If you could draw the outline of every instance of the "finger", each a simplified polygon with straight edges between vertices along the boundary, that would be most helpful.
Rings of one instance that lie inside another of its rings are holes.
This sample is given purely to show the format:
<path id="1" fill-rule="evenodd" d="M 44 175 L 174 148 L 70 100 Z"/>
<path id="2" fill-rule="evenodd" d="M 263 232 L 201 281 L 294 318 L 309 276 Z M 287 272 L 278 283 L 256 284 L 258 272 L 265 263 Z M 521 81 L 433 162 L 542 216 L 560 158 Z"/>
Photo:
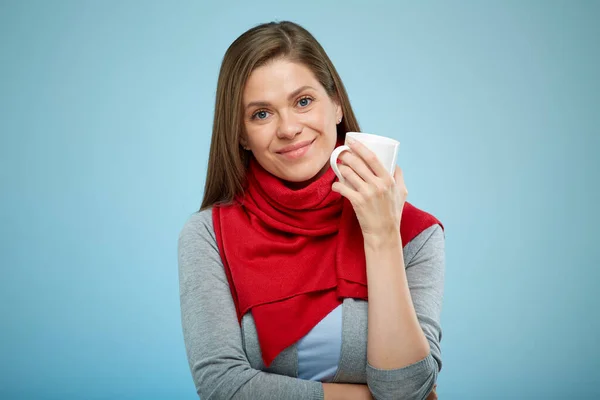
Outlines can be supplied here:
<path id="1" fill-rule="evenodd" d="M 342 162 L 344 164 L 348 166 L 361 177 L 363 181 L 372 184 L 376 183 L 377 178 L 373 171 L 369 167 L 363 159 L 359 156 L 350 152 L 344 152 L 339 158 Z"/>
<path id="2" fill-rule="evenodd" d="M 408 191 L 405 184 L 402 169 L 396 165 L 394 173 L 394 178 L 396 189 L 399 193 L 401 193 L 404 198 L 407 198 L 408 194 Z"/>
<path id="3" fill-rule="evenodd" d="M 360 156 L 373 172 L 375 176 L 382 178 L 389 176 L 389 173 L 374 153 L 361 143 L 351 138 L 350 137 L 347 143 L 352 150 L 354 152 Z"/>
<path id="4" fill-rule="evenodd" d="M 353 205 L 357 199 L 359 195 L 359 194 L 346 184 L 341 182 L 334 182 L 332 186 L 332 190 L 335 192 L 339 193 L 344 197 L 348 199 Z"/>
<path id="5" fill-rule="evenodd" d="M 350 184 L 355 191 L 365 193 L 368 189 L 368 184 L 364 181 L 362 177 L 357 174 L 351 167 L 344 164 L 340 164 L 339 167 L 340 172 L 344 178 L 345 182 Z"/>
<path id="6" fill-rule="evenodd" d="M 400 167 L 396 165 L 394 171 L 394 181 L 398 184 L 400 184 L 403 180 L 403 173 Z"/>

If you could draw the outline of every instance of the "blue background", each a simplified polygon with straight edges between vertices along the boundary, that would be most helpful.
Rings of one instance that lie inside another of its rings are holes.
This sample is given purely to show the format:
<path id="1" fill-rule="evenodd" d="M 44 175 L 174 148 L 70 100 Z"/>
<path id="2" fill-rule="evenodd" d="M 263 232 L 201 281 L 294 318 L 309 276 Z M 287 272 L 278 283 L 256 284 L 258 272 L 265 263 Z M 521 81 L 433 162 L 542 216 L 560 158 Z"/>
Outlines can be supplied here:
<path id="1" fill-rule="evenodd" d="M 598 243 L 600 163 L 600 1 L 581 1 L 328 2 L 234 1 L 0 1 L 0 322 L 0 399 L 196 399 L 181 333 L 176 252 L 177 236 L 185 220 L 200 204 L 206 170 L 218 69 L 226 48 L 243 31 L 263 21 L 291 19 L 308 28 L 327 50 L 346 85 L 363 131 L 396 137 L 401 143 L 399 157 L 412 203 L 436 215 L 446 226 L 447 256 L 442 345 L 444 364 L 438 383 L 440 399 L 567 399 L 600 397 L 600 369 L 598 293 L 600 254 Z"/>

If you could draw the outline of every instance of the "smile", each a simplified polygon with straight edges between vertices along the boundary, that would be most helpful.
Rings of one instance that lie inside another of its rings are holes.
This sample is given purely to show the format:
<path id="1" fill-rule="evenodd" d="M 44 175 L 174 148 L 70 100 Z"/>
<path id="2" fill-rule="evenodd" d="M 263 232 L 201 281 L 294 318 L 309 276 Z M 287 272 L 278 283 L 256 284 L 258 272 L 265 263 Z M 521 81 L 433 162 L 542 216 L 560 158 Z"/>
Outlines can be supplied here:
<path id="1" fill-rule="evenodd" d="M 310 141 L 301 142 L 294 145 L 289 146 L 277 152 L 276 153 L 289 159 L 297 159 L 303 157 L 310 149 L 316 138 Z"/>

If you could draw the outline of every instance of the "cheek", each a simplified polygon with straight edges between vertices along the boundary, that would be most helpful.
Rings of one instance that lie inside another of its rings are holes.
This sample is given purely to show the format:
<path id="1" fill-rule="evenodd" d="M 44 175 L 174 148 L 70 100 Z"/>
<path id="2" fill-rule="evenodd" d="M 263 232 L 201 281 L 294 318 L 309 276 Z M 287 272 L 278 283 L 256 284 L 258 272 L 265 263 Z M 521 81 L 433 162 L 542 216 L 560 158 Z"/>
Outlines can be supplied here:
<path id="1" fill-rule="evenodd" d="M 335 125 L 330 114 L 326 110 L 320 109 L 316 109 L 306 114 L 306 124 L 321 132 L 322 133 L 326 133 L 333 128 L 335 131 Z"/>
<path id="2" fill-rule="evenodd" d="M 253 148 L 258 150 L 265 147 L 266 143 L 268 143 L 268 134 L 267 136 L 268 129 L 267 125 L 254 125 L 250 126 L 246 125 L 246 135 L 249 145 Z"/>

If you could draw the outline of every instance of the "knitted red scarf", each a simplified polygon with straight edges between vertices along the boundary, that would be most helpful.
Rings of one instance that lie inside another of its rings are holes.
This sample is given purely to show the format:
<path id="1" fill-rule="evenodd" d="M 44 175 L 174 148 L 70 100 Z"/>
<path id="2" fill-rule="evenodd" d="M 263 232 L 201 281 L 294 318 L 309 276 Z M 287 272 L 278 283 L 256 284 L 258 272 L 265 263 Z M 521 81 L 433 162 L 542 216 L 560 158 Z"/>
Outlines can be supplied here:
<path id="1" fill-rule="evenodd" d="M 338 193 L 332 191 L 331 186 L 337 177 L 331 169 L 313 183 L 299 190 L 288 189 L 281 180 L 267 172 L 252 158 L 247 175 L 247 187 L 245 193 L 237 198 L 233 205 L 213 207 L 213 222 L 217 241 L 239 320 L 250 310 L 254 318 L 264 363 L 267 367 L 280 352 L 303 337 L 346 297 L 367 299 L 367 276 L 362 233 L 351 204 Z M 425 229 L 435 224 L 441 224 L 435 217 L 418 209 L 406 201 L 402 213 L 400 231 L 403 245 L 407 243 Z"/>

